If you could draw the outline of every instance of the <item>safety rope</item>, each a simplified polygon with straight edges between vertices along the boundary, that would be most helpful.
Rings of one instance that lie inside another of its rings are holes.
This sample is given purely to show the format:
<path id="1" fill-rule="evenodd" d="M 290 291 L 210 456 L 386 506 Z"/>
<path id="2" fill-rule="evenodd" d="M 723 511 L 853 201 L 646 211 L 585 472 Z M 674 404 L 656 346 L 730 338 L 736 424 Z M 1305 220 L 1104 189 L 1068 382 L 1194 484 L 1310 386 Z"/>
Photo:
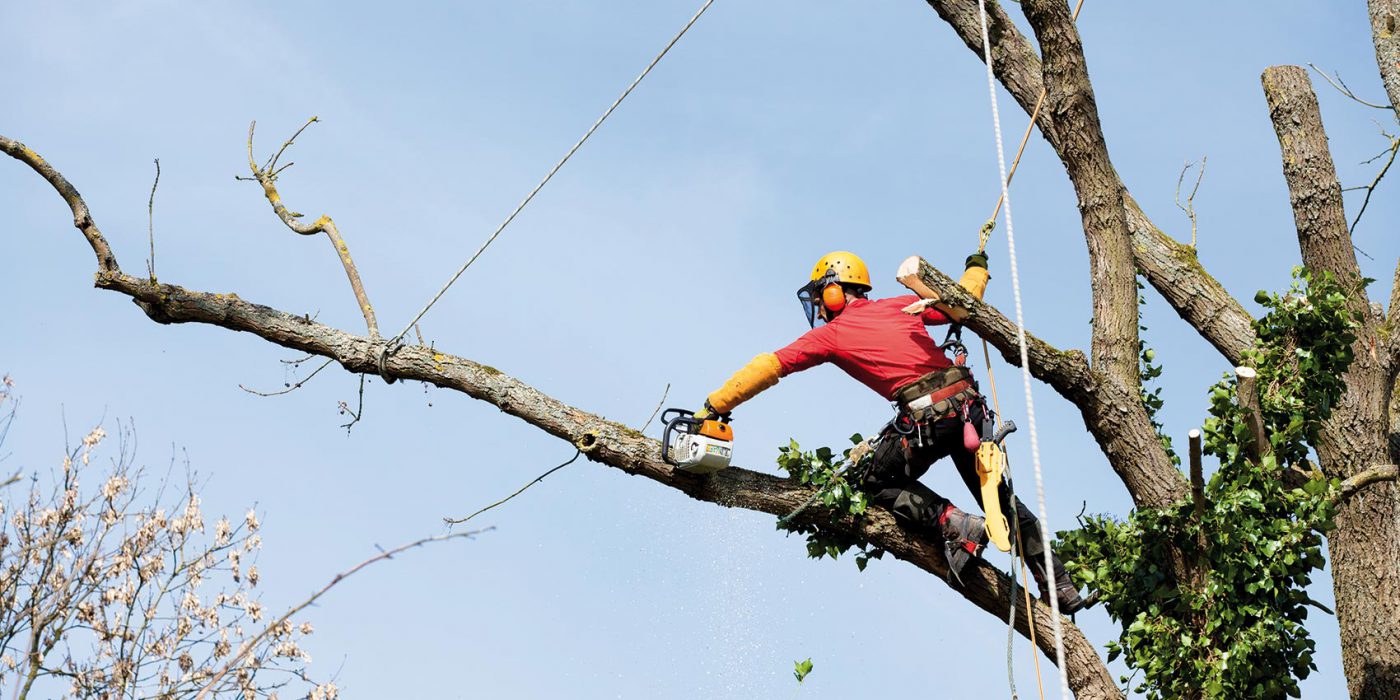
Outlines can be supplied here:
<path id="1" fill-rule="evenodd" d="M 684 26 L 680 29 L 632 82 L 553 167 L 494 231 L 469 259 L 457 270 L 447 282 L 398 334 L 388 341 L 381 357 L 381 363 L 403 338 L 442 297 L 463 274 L 482 254 L 564 165 L 598 129 L 673 47 L 690 29 L 716 0 L 706 0 Z"/>
<path id="2" fill-rule="evenodd" d="M 1030 577 L 1027 570 L 1018 517 L 1013 514 L 1012 521 L 1015 535 L 1015 554 L 1012 561 L 1019 562 L 1020 587 L 1024 594 L 1024 602 L 1035 670 L 1039 696 L 1043 700 L 1044 696 L 1043 680 L 1039 660 L 1039 655 L 1035 653 L 1036 635 L 1030 593 L 1025 583 Z M 1014 677 L 1014 670 L 1012 658 L 1016 609 L 1017 576 L 1013 575 L 1009 601 L 1008 624 L 1007 659 L 1008 680 L 1013 700 L 1018 697 Z M 985 367 L 992 395 L 995 419 L 998 430 L 1002 422 L 998 392 L 988 344 L 985 339 L 981 339 Z M 1015 512 L 1017 501 L 1009 459 L 1006 462 L 1009 502 Z"/>
<path id="3" fill-rule="evenodd" d="M 1038 439 L 1038 433 L 1031 388 L 1028 354 L 1015 244 L 1012 210 L 999 114 L 985 0 L 979 0 L 980 20 L 998 162 L 1008 241 L 1008 253 L 1016 315 L 1018 341 L 1035 478 L 1047 577 L 1054 577 L 1054 571 Z M 1063 626 L 1060 615 L 1057 595 L 1047 595 L 1050 601 L 1062 700 L 1070 699 L 1064 660 Z"/>

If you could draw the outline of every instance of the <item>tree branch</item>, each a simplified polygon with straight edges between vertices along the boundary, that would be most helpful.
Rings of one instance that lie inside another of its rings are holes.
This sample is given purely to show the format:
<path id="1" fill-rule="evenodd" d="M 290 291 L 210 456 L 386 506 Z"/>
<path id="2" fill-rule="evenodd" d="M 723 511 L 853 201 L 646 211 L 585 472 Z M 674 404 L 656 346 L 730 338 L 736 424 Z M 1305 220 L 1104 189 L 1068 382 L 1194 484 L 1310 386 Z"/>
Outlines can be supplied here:
<path id="1" fill-rule="evenodd" d="M 1261 80 L 1270 111 L 1270 117 L 1281 146 L 1284 174 L 1287 182 L 1304 264 L 1314 272 L 1330 272 L 1349 291 L 1358 289 L 1361 276 L 1351 240 L 1344 210 L 1340 185 L 1330 153 L 1317 101 L 1306 70 L 1297 66 L 1273 66 L 1263 72 Z M 1353 312 L 1366 313 L 1368 305 L 1364 293 L 1352 293 L 1349 305 Z"/>
<path id="2" fill-rule="evenodd" d="M 813 491 L 792 480 L 734 467 L 704 478 L 674 470 L 659 458 L 660 443 L 628 427 L 563 403 L 494 368 L 419 345 L 402 347 L 380 362 L 385 339 L 355 335 L 280 310 L 242 300 L 237 295 L 202 292 L 129 276 L 113 266 L 98 273 L 95 286 L 128 295 L 151 319 L 159 323 L 201 323 L 249 333 L 277 345 L 333 359 L 352 374 L 379 375 L 381 368 L 395 378 L 431 383 L 489 403 L 578 448 L 588 459 L 660 483 L 698 500 L 780 516 L 793 512 Z M 873 507 L 862 522 L 836 526 L 840 533 L 857 537 L 946 581 L 947 570 L 942 543 L 902 528 L 887 511 Z M 1123 698 L 1095 649 L 1076 626 L 1063 621 L 1068 683 L 1080 699 Z M 965 585 L 949 585 L 975 605 L 1001 619 L 1012 584 L 1010 577 L 978 558 L 960 573 Z M 1053 660 L 1054 650 L 1049 607 L 1038 603 L 1033 608 L 1037 645 Z M 92 225 L 82 230 L 98 253 L 99 264 L 111 257 L 105 241 Z M 827 523 L 822 509 L 811 509 L 793 521 L 798 524 Z M 53 182 L 68 183 L 50 167 L 55 180 L 34 164 L 43 162 L 11 153 Z M 1016 630 L 1029 638 L 1030 627 L 1019 617 Z M 68 184 L 74 196 L 70 204 L 86 213 L 86 207 Z M 14 143 L 0 136 L 0 147 Z"/>
<path id="3" fill-rule="evenodd" d="M 1390 101 L 1390 105 L 1400 121 L 1400 0 L 1368 0 L 1368 12 L 1371 22 L 1373 42 L 1375 46 L 1377 61 L 1381 76 Z"/>
<path id="4" fill-rule="evenodd" d="M 1185 320 L 1233 364 L 1240 363 L 1243 351 L 1253 346 L 1252 316 L 1200 264 L 1193 249 L 1172 239 L 1152 223 L 1125 188 L 1123 198 L 1135 262 L 1149 282 Z M 1028 114 L 1032 112 L 1043 85 L 1041 63 L 1033 48 L 996 3 L 988 3 L 989 27 L 993 53 L 993 67 L 997 78 Z M 977 0 L 926 0 L 981 61 L 982 51 Z M 1036 123 L 1049 144 L 1060 154 L 1065 145 L 1049 110 L 1041 110 Z"/>
<path id="5" fill-rule="evenodd" d="M 93 221 L 87 206 L 76 189 L 66 178 L 35 152 L 23 144 L 0 135 L 0 150 L 28 165 L 47 181 L 59 194 L 68 205 L 73 214 L 74 226 L 81 232 L 92 248 L 97 259 L 98 268 L 101 273 L 119 270 L 116 259 L 100 230 Z"/>
<path id="6" fill-rule="evenodd" d="M 1160 507 L 1190 498 L 1189 485 L 1179 470 L 1173 466 L 1162 447 L 1135 387 L 1129 388 L 1090 368 L 1082 352 L 1076 350 L 1062 351 L 1027 332 L 1027 342 L 1031 373 L 1078 407 L 1087 427 L 1105 453 L 1111 466 L 1123 481 L 1138 507 Z M 965 325 L 998 349 L 1008 363 L 1020 366 L 1016 324 L 996 309 L 970 295 L 957 282 L 920 259 L 919 275 L 922 282 L 949 305 L 967 311 Z"/>
<path id="7" fill-rule="evenodd" d="M 276 168 L 278 160 L 285 151 L 306 128 L 320 120 L 313 116 L 271 156 L 263 167 L 257 166 L 253 153 L 253 140 L 256 122 L 250 123 L 247 145 L 248 162 L 254 178 L 262 187 L 266 197 L 281 220 L 294 232 L 304 235 L 311 235 L 324 232 L 332 243 L 344 268 L 371 337 L 379 337 L 375 314 L 369 301 L 356 267 L 348 251 L 348 247 L 331 218 L 325 214 L 310 224 L 299 220 L 304 215 L 289 210 L 282 201 L 274 183 L 279 172 Z"/>
<path id="8" fill-rule="evenodd" d="M 1134 257 L 1125 213 L 1124 188 L 1110 161 L 1078 32 L 1065 0 L 1023 0 L 1022 8 L 1034 30 L 1043 54 L 1043 80 L 1048 94 L 1046 110 L 1052 115 L 1060 137 L 1057 151 L 1076 192 L 1089 251 L 1091 284 L 1093 295 L 1092 356 L 1094 369 L 1131 388 L 1139 386 L 1138 345 L 1139 321 Z"/>
<path id="9" fill-rule="evenodd" d="M 1237 380 L 1237 403 L 1243 411 L 1243 419 L 1252 439 L 1251 456 L 1256 465 L 1266 456 L 1272 453 L 1272 447 L 1265 430 L 1262 417 L 1260 399 L 1257 387 L 1257 372 L 1251 367 L 1240 366 L 1235 369 Z"/>
<path id="10" fill-rule="evenodd" d="M 1395 465 L 1380 465 L 1361 472 L 1345 480 L 1341 483 L 1335 498 L 1334 502 L 1339 503 L 1347 501 L 1360 490 L 1372 484 L 1387 481 L 1395 481 L 1400 478 L 1400 469 Z"/>

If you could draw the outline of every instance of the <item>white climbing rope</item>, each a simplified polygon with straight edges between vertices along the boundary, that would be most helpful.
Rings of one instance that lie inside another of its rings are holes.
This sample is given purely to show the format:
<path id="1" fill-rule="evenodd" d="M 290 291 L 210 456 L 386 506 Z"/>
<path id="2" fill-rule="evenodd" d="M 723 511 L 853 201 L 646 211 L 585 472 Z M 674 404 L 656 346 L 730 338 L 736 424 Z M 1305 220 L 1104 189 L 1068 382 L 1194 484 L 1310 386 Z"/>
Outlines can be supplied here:
<path id="1" fill-rule="evenodd" d="M 1045 560 L 1045 569 L 1050 580 L 1050 601 L 1062 700 L 1070 698 L 1064 659 L 1063 628 L 1059 611 L 1058 599 L 1053 582 L 1054 574 L 1050 535 L 1038 441 L 1038 434 L 1032 394 L 1027 345 L 1019 281 L 1012 215 L 1012 208 L 1000 122 L 985 0 L 979 0 L 981 28 L 996 145 L 1008 243 L 1008 256 L 1012 280 L 1021 368 L 1026 402 L 1026 409 L 1030 432 L 1030 439 Z"/>
<path id="2" fill-rule="evenodd" d="M 388 353 L 440 299 L 462 275 L 482 254 L 604 122 L 711 6 L 715 0 L 706 0 L 684 26 L 679 30 L 643 70 L 529 193 L 475 252 L 400 332 L 387 343 L 384 353 Z"/>

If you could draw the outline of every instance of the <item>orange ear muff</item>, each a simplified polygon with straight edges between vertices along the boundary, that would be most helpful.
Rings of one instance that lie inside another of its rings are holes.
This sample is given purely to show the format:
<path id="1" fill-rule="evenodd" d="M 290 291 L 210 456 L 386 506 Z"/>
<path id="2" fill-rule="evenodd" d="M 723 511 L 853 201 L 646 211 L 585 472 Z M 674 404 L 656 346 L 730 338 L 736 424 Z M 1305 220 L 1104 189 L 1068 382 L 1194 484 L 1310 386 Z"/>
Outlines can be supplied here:
<path id="1" fill-rule="evenodd" d="M 829 310 L 834 312 L 842 310 L 846 303 L 845 290 L 838 284 L 830 284 L 823 288 L 822 295 L 822 304 Z"/>

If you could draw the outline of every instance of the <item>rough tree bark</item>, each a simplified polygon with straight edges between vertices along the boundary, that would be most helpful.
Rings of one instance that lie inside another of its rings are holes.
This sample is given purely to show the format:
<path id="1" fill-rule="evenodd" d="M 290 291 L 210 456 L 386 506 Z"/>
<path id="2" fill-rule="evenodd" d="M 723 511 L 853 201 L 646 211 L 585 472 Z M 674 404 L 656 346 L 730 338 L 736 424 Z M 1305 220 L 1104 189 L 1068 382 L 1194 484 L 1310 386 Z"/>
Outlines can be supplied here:
<path id="1" fill-rule="evenodd" d="M 1124 186 L 1122 190 L 1135 261 L 1147 280 L 1180 315 L 1233 364 L 1239 364 L 1242 352 L 1253 345 L 1252 318 L 1232 295 L 1201 266 L 1193 249 L 1172 239 L 1152 223 Z M 987 4 L 994 74 L 1027 114 L 1031 113 L 1043 86 L 1041 59 L 1025 36 L 1020 33 L 997 2 L 989 0 Z M 979 60 L 983 59 L 978 0 L 926 0 Z M 1042 110 L 1036 123 L 1043 136 L 1061 158 L 1065 158 L 1065 143 L 1050 111 Z"/>
<path id="2" fill-rule="evenodd" d="M 1400 0 L 1368 0 L 1368 8 L 1379 71 L 1393 110 L 1400 116 Z"/>
<path id="3" fill-rule="evenodd" d="M 625 426 L 564 403 L 496 369 L 420 345 L 399 347 L 379 366 L 385 340 L 375 335 L 359 336 L 299 316 L 242 300 L 235 294 L 201 292 L 124 274 L 78 192 L 60 173 L 25 145 L 0 135 L 0 150 L 30 166 L 51 184 L 73 211 L 75 223 L 93 249 L 99 264 L 94 286 L 128 295 L 152 321 L 164 324 L 201 323 L 249 333 L 272 343 L 334 360 L 351 373 L 427 382 L 487 402 L 578 448 L 592 461 L 646 478 L 702 501 L 782 516 L 792 513 L 809 499 L 813 491 L 792 480 L 734 467 L 704 478 L 680 472 L 659 460 L 659 442 Z M 864 522 L 844 526 L 844 532 L 861 538 L 947 582 L 942 543 L 898 526 L 889 512 L 873 507 Z M 1097 700 L 1121 699 L 1123 695 L 1092 644 L 1075 625 L 1063 618 L 1067 682 L 1078 698 Z M 1009 576 L 979 558 L 960 573 L 965 585 L 948 585 L 977 607 L 1003 620 L 1013 584 Z M 1036 601 L 1032 611 L 1038 646 L 1053 663 L 1055 656 L 1050 608 Z M 828 515 L 820 508 L 810 508 L 793 520 L 797 524 L 823 523 Z M 1025 638 L 1031 636 L 1026 615 L 1017 615 L 1016 628 Z"/>
<path id="4" fill-rule="evenodd" d="M 1348 308 L 1362 319 L 1353 348 L 1355 358 L 1345 378 L 1348 389 L 1328 421 L 1316 447 L 1322 469 L 1329 477 L 1345 479 L 1388 460 L 1387 443 L 1391 364 L 1384 337 L 1378 337 L 1384 320 L 1378 307 L 1373 308 L 1361 286 L 1361 277 L 1342 204 L 1341 188 L 1336 176 L 1316 97 L 1305 69 L 1295 66 L 1273 66 L 1262 73 L 1263 87 L 1282 152 L 1283 170 L 1288 186 L 1304 265 L 1314 272 L 1331 272 L 1344 287 L 1351 289 Z M 1400 698 L 1400 558 L 1400 492 L 1393 481 L 1376 485 L 1340 506 L 1329 542 L 1344 664 L 1350 693 L 1355 698 Z"/>

